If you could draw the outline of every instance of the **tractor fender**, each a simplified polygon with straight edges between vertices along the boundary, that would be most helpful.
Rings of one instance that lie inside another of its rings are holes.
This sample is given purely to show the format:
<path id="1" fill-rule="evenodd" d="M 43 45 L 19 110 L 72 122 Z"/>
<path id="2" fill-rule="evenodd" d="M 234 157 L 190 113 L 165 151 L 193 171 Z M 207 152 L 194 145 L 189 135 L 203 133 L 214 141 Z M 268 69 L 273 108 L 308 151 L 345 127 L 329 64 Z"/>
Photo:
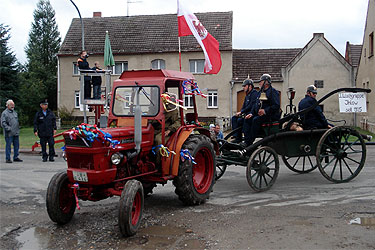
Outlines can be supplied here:
<path id="1" fill-rule="evenodd" d="M 162 169 L 163 175 L 168 175 L 177 176 L 179 168 L 180 160 L 180 153 L 182 146 L 190 135 L 196 131 L 210 138 L 210 134 L 208 130 L 200 127 L 180 127 L 178 131 L 168 140 L 167 146 L 170 150 L 175 152 L 177 154 L 171 154 L 171 157 L 162 157 Z M 218 152 L 218 147 L 217 143 L 211 140 L 214 145 L 215 151 Z"/>

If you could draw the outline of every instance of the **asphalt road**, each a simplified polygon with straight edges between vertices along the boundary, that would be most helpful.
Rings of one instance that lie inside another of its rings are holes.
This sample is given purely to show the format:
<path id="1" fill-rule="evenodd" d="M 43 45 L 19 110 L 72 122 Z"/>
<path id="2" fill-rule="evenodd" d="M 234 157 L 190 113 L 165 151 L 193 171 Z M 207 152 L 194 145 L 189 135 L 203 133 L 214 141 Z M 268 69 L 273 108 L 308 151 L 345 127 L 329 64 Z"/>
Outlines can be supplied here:
<path id="1" fill-rule="evenodd" d="M 49 220 L 45 206 L 45 195 L 49 181 L 55 173 L 66 169 L 66 162 L 59 156 L 54 163 L 42 163 L 40 155 L 24 154 L 19 155 L 25 162 L 19 163 L 5 164 L 4 153 L 0 153 L 0 220 L 0 249 L 7 249 L 343 249 L 375 249 L 375 146 L 368 146 L 366 164 L 360 175 L 348 183 L 334 184 L 327 180 L 316 170 L 308 174 L 296 174 L 287 169 L 280 160 L 280 173 L 273 187 L 266 192 L 256 193 L 249 187 L 245 177 L 245 168 L 230 166 L 225 174 L 215 185 L 209 200 L 203 205 L 192 207 L 184 207 L 174 193 L 174 188 L 171 183 L 155 188 L 153 194 L 145 200 L 144 217 L 140 231 L 134 237 L 122 238 L 118 230 L 117 217 L 118 196 L 99 202 L 80 202 L 81 210 L 77 210 L 71 222 L 63 226 L 58 226 Z"/>

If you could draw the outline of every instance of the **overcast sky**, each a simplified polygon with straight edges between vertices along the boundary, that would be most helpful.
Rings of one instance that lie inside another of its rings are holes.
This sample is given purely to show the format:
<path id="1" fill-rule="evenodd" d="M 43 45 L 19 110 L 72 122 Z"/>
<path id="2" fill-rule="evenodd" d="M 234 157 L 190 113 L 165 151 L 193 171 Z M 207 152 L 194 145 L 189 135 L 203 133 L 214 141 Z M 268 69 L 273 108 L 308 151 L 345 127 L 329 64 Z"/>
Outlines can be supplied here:
<path id="1" fill-rule="evenodd" d="M 303 48 L 315 33 L 324 33 L 326 39 L 344 56 L 346 40 L 353 44 L 362 44 L 363 34 L 367 11 L 368 0 L 245 0 L 182 0 L 185 6 L 195 13 L 200 12 L 223 11 L 233 11 L 233 49 L 286 48 Z M 129 5 L 129 15 L 160 14 L 169 14 L 177 12 L 177 0 L 73 0 L 80 10 L 82 17 L 92 17 L 93 11 L 101 11 L 103 17 L 114 16 L 125 16 L 127 12 L 127 1 L 135 2 Z M 38 0 L 2 0 L 1 7 L 0 23 L 8 25 L 11 29 L 11 38 L 9 44 L 19 61 L 25 62 L 26 58 L 24 51 L 33 18 L 33 12 L 36 7 Z M 56 14 L 56 20 L 63 41 L 72 19 L 79 15 L 69 0 L 50 0 Z"/>

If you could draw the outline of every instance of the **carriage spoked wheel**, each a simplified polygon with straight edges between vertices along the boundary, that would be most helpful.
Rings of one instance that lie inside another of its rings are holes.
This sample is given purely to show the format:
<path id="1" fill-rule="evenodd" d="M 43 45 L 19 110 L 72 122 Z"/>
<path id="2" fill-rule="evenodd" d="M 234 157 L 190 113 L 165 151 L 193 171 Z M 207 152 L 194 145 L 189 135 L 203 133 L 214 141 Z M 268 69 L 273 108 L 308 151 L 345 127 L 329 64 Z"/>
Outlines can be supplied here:
<path id="1" fill-rule="evenodd" d="M 252 189 L 258 192 L 269 190 L 276 180 L 279 170 L 279 161 L 277 153 L 271 148 L 267 146 L 263 146 L 254 151 L 250 157 L 248 163 L 246 171 L 246 176 L 248 183 Z"/>
<path id="2" fill-rule="evenodd" d="M 312 155 L 308 155 L 304 156 L 292 157 L 282 156 L 282 159 L 284 163 L 289 169 L 293 171 L 301 174 L 308 173 L 312 171 L 318 167 L 318 166 L 315 162 L 314 156 Z"/>
<path id="3" fill-rule="evenodd" d="M 364 141 L 360 134 L 357 131 L 350 127 L 344 126 L 335 127 L 325 132 L 318 143 L 316 155 L 318 168 L 324 177 L 333 182 L 337 183 L 348 182 L 359 174 L 364 165 L 366 157 L 366 146 Z"/>

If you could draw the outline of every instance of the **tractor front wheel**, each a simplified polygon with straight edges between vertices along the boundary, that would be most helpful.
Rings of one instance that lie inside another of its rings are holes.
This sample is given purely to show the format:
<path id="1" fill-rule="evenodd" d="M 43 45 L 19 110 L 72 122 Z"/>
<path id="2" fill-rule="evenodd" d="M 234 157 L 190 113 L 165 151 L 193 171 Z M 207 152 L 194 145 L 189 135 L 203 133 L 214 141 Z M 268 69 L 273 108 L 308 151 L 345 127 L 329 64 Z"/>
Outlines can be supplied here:
<path id="1" fill-rule="evenodd" d="M 215 182 L 215 176 L 216 160 L 214 152 L 213 145 L 208 137 L 204 135 L 190 135 L 183 145 L 182 149 L 188 150 L 194 161 L 181 158 L 180 161 L 178 176 L 174 179 L 173 183 L 176 188 L 175 192 L 179 197 L 180 200 L 186 205 L 197 205 L 205 202 L 208 198 Z"/>
<path id="2" fill-rule="evenodd" d="M 123 190 L 121 196 L 119 203 L 118 224 L 119 224 L 120 232 L 126 237 L 130 236 L 135 235 L 138 230 L 139 229 L 142 217 L 144 205 L 144 191 L 141 182 L 133 179 L 126 182 Z"/>
<path id="3" fill-rule="evenodd" d="M 69 182 L 68 177 L 66 171 L 55 174 L 54 176 L 53 176 L 48 186 L 46 197 L 46 201 L 47 211 L 49 216 L 51 220 L 59 224 L 65 224 L 69 222 L 72 218 L 74 214 L 76 206 L 75 200 L 74 193 L 73 189 L 68 186 Z"/>

